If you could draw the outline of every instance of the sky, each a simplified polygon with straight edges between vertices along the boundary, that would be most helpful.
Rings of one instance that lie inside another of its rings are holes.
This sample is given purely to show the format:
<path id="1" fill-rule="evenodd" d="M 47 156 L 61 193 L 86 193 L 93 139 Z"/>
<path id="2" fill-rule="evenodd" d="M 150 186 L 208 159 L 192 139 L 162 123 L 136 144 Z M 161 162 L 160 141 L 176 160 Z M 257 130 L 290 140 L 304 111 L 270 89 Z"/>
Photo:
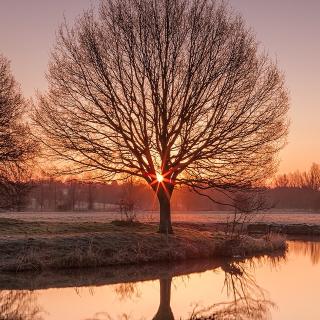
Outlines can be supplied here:
<path id="1" fill-rule="evenodd" d="M 254 30 L 263 50 L 267 51 L 271 58 L 277 60 L 279 67 L 285 74 L 287 87 L 290 93 L 290 110 L 289 115 L 291 123 L 287 146 L 279 154 L 280 165 L 279 169 L 280 173 L 308 169 L 314 161 L 320 164 L 320 26 L 320 0 L 229 0 L 230 4 L 236 12 L 240 13 L 246 21 L 248 26 Z M 87 8 L 95 4 L 97 0 L 0 0 L 0 52 L 11 60 L 12 70 L 26 97 L 34 97 L 36 90 L 44 91 L 46 87 L 45 73 L 47 68 L 50 51 L 54 45 L 56 30 L 65 17 L 70 23 Z"/>

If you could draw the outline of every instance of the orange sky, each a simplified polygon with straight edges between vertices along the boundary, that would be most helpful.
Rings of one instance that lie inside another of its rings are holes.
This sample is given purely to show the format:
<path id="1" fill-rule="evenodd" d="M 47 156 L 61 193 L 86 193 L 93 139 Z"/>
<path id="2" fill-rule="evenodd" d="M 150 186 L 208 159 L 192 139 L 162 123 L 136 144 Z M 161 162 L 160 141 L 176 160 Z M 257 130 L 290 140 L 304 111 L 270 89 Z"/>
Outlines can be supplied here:
<path id="1" fill-rule="evenodd" d="M 303 170 L 309 167 L 312 162 L 320 162 L 320 61 L 320 43 L 319 39 L 320 27 L 320 0 L 271 0 L 267 1 L 251 0 L 230 0 L 230 4 L 243 15 L 249 25 L 255 30 L 257 37 L 271 57 L 275 58 L 286 76 L 286 83 L 291 95 L 291 108 L 290 112 L 291 124 L 287 147 L 280 154 L 281 163 L 280 168 L 281 173 L 298 169 Z"/>
<path id="2" fill-rule="evenodd" d="M 319 137 L 320 129 L 320 43 L 319 39 L 320 25 L 320 1 L 316 0 L 271 0 L 267 1 L 251 0 L 229 0 L 234 9 L 242 14 L 248 23 L 255 31 L 262 45 L 269 53 L 271 57 L 277 59 L 279 65 L 286 75 L 287 85 L 291 95 L 291 108 L 290 112 L 291 126 L 288 144 L 280 155 L 280 172 L 286 172 L 298 169 L 304 170 L 310 166 L 312 162 L 320 162 L 320 141 Z M 24 92 L 27 97 L 34 95 L 36 89 L 42 90 L 46 88 L 45 74 L 49 53 L 54 43 L 55 33 L 64 16 L 70 21 L 96 1 L 90 0 L 0 0 L 0 52 L 12 60 L 12 69 Z"/>

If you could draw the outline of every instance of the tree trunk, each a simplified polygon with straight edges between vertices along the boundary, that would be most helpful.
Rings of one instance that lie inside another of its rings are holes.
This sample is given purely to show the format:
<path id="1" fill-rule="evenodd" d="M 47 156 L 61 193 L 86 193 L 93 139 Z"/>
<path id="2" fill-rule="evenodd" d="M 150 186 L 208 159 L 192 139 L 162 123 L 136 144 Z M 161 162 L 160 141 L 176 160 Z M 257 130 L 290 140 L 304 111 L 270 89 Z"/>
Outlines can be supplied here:
<path id="1" fill-rule="evenodd" d="M 170 304 L 171 296 L 171 284 L 172 278 L 167 278 L 169 279 L 160 279 L 160 303 L 159 308 L 157 313 L 153 318 L 153 320 L 174 320 L 174 316 L 172 312 Z"/>
<path id="2" fill-rule="evenodd" d="M 161 183 L 158 188 L 157 195 L 159 201 L 160 211 L 160 218 L 159 233 L 170 234 L 174 233 L 173 232 L 171 221 L 171 204 L 170 204 L 172 192 L 173 192 L 173 186 L 169 184 L 165 183 Z"/>

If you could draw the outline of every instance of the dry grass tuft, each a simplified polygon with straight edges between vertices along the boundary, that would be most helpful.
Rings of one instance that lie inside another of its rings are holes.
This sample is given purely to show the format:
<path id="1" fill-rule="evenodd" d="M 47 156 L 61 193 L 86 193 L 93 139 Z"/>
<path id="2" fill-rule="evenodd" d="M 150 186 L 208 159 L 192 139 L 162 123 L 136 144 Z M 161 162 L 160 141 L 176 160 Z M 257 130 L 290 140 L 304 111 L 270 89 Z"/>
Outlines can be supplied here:
<path id="1" fill-rule="evenodd" d="M 284 236 L 277 234 L 269 234 L 262 237 L 258 238 L 247 235 L 242 235 L 236 238 L 225 238 L 217 242 L 216 253 L 217 255 L 222 256 L 232 257 L 237 256 L 243 257 L 261 254 L 268 253 L 276 251 L 285 251 L 287 248 L 286 240 Z"/>

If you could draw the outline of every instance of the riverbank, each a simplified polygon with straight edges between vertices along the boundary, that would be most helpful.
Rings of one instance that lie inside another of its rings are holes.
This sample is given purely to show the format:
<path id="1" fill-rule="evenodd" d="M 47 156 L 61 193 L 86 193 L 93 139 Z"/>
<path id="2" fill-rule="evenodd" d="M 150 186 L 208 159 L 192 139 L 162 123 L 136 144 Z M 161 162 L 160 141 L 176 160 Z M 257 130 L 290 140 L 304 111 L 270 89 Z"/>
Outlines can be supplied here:
<path id="1" fill-rule="evenodd" d="M 218 257 L 242 257 L 273 252 L 279 250 L 285 251 L 286 247 L 285 238 L 276 235 L 255 237 L 243 236 L 235 239 L 209 226 L 205 228 L 201 226 L 193 224 L 184 225 L 180 224 L 175 225 L 174 234 L 168 236 L 157 233 L 157 225 L 137 223 L 132 224 L 116 223 L 92 223 L 30 222 L 12 219 L 0 219 L 0 270 L 18 272 L 30 270 L 39 271 L 54 269 L 63 269 L 111 266 L 160 262 L 180 261 L 192 259 Z"/>
<path id="2" fill-rule="evenodd" d="M 213 314 L 216 308 L 226 307 L 225 302 L 234 302 L 232 285 L 234 280 L 237 287 L 249 306 L 257 306 L 260 310 L 263 305 L 269 306 L 272 316 L 268 311 L 264 319 L 279 315 L 281 319 L 288 319 L 288 297 L 293 301 L 301 299 L 297 296 L 297 292 L 311 300 L 309 311 L 316 304 L 317 298 L 310 290 L 310 281 L 318 281 L 319 260 L 315 261 L 313 255 L 319 251 L 319 243 L 313 243 L 301 241 L 288 241 L 288 250 L 285 255 L 281 254 L 264 255 L 258 258 L 238 259 L 211 259 L 191 260 L 172 263 L 160 263 L 120 266 L 110 266 L 106 268 L 100 268 L 44 271 L 40 273 L 31 272 L 9 273 L 0 272 L 0 291 L 2 291 L 3 310 L 19 310 L 19 316 L 22 312 L 21 302 L 30 296 L 30 305 L 43 311 L 40 318 L 46 319 L 48 313 L 52 319 L 72 318 L 77 319 L 98 319 L 97 311 L 104 318 L 117 319 L 124 318 L 123 314 L 135 315 L 137 319 L 153 319 L 160 305 L 161 294 L 170 296 L 165 301 L 170 302 L 172 312 L 175 319 L 190 319 L 191 315 L 203 316 L 208 315 L 207 311 Z M 294 284 L 299 290 L 292 290 L 292 286 L 288 286 L 292 281 L 292 274 L 302 274 Z M 303 320 L 306 306 L 295 303 L 300 307 L 296 311 Z M 231 313 L 230 317 L 239 315 L 232 308 L 228 308 Z M 247 304 L 243 305 L 237 299 L 237 306 L 244 306 L 243 310 L 248 310 Z M 26 318 L 30 315 L 30 309 L 27 309 Z"/>

